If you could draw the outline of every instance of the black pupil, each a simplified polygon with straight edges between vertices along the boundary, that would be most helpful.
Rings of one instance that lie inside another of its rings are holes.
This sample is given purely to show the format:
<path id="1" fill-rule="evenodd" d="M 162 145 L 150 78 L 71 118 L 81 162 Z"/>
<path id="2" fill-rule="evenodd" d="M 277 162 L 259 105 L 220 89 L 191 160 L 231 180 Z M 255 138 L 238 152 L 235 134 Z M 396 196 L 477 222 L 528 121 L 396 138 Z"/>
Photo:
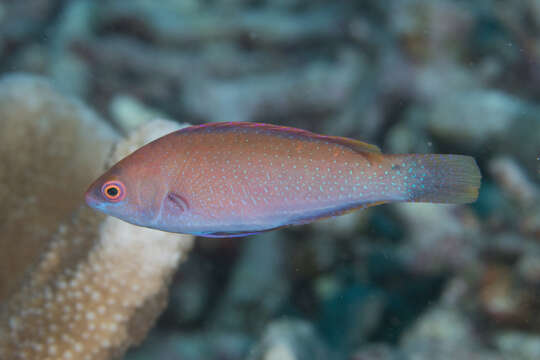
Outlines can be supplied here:
<path id="1" fill-rule="evenodd" d="M 116 197 L 118 195 L 119 191 L 116 187 L 109 187 L 106 191 L 108 195 L 112 197 Z"/>

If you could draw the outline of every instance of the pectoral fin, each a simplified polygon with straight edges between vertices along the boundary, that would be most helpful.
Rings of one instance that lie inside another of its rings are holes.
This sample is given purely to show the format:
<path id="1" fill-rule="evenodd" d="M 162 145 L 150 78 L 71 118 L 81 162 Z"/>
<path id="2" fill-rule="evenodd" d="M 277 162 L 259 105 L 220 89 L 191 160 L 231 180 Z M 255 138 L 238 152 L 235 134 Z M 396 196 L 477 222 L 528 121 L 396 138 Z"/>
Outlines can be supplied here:
<path id="1" fill-rule="evenodd" d="M 169 192 L 166 196 L 164 200 L 165 204 L 164 205 L 164 210 L 173 215 L 179 215 L 189 210 L 189 205 L 186 199 L 180 195 L 174 192 Z"/>

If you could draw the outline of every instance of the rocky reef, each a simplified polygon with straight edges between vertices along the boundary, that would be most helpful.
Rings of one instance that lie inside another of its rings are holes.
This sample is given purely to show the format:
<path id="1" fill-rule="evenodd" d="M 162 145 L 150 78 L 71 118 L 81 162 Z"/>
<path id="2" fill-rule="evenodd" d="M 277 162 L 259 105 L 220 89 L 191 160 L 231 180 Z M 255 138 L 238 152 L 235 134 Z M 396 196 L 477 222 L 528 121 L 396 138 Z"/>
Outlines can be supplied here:
<path id="1" fill-rule="evenodd" d="M 260 0 L 114 0 L 33 0 L 0 2 L 0 358 L 42 358 L 105 359 L 291 359 L 540 359 L 540 63 L 540 7 L 537 0 L 513 2 L 429 0 L 352 1 Z M 196 239 L 136 228 L 98 214 L 82 206 L 82 195 L 89 182 L 115 161 L 151 139 L 186 123 L 198 124 L 217 121 L 261 121 L 365 140 L 390 153 L 455 153 L 475 156 L 484 177 L 478 202 L 464 206 L 420 204 L 386 205 L 311 224 L 239 239 Z M 145 338 L 140 346 L 124 351 Z"/>

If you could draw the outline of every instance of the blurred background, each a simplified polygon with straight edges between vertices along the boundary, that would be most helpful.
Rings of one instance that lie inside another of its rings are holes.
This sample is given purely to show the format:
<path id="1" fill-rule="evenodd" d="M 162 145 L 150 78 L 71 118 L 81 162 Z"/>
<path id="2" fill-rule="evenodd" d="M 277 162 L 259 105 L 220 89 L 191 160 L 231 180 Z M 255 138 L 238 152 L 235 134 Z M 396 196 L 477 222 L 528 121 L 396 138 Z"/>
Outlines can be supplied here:
<path id="1" fill-rule="evenodd" d="M 162 359 L 203 360 L 422 359 L 540 359 L 540 1 L 464 0 L 161 0 L 1 0 L 0 5 L 0 74 L 23 72 L 44 75 L 62 92 L 79 98 L 123 134 L 157 117 L 195 124 L 218 121 L 256 121 L 298 127 L 324 134 L 346 136 L 377 144 L 387 153 L 452 153 L 474 155 L 483 173 L 483 182 L 478 202 L 468 206 L 417 204 L 386 205 L 311 224 L 238 239 L 197 239 L 193 251 L 171 281 L 168 306 L 143 344 L 125 354 L 125 360 Z"/>

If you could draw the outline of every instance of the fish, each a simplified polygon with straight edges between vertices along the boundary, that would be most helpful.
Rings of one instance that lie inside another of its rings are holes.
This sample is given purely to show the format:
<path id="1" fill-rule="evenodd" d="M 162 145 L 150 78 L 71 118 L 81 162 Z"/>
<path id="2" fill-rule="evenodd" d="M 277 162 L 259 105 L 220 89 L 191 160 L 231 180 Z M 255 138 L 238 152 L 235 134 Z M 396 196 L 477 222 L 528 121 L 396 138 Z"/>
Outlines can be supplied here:
<path id="1" fill-rule="evenodd" d="M 169 232 L 190 234 L 206 237 L 228 237 L 245 236 L 292 225 L 299 225 L 377 205 L 396 202 L 423 202 L 453 204 L 464 204 L 476 201 L 481 181 L 481 173 L 473 157 L 464 155 L 440 154 L 383 154 L 377 146 L 350 138 L 317 134 L 306 130 L 261 123 L 241 122 L 226 122 L 191 126 L 168 134 L 138 149 L 118 162 L 91 184 L 85 195 L 86 203 L 94 209 L 136 225 Z"/>

